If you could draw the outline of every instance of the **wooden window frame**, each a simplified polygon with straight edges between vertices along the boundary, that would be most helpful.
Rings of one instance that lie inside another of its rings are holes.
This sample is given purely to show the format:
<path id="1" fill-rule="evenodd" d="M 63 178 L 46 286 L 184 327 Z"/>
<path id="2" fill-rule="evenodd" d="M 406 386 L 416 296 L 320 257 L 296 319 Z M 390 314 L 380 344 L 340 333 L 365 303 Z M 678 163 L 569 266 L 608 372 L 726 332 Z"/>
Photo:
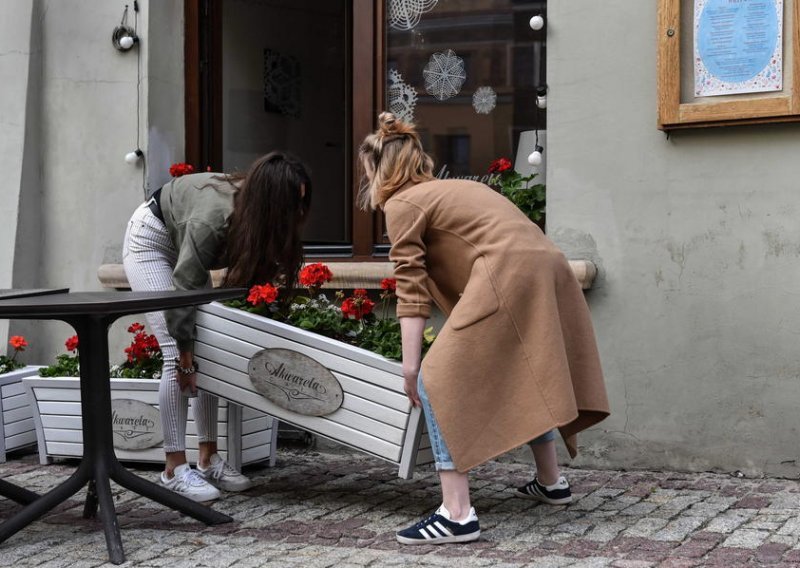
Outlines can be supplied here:
<path id="1" fill-rule="evenodd" d="M 800 0 L 792 0 L 792 13 L 785 18 L 791 22 L 788 38 L 788 50 L 791 54 L 791 84 L 784 83 L 784 94 L 779 96 L 760 93 L 739 96 L 734 100 L 724 97 L 710 97 L 699 102 L 681 103 L 681 18 L 682 4 L 689 0 L 658 0 L 658 73 L 658 129 L 666 131 L 678 129 L 745 124 L 800 121 Z"/>
<path id="2" fill-rule="evenodd" d="M 361 179 L 357 153 L 359 145 L 366 135 L 374 130 L 378 113 L 383 110 L 385 95 L 385 19 L 384 0 L 353 0 L 352 59 L 349 63 L 351 82 L 350 88 L 351 110 L 350 139 L 351 172 L 349 176 L 352 208 L 350 227 L 352 255 L 345 259 L 338 257 L 326 260 L 386 261 L 382 214 L 359 211 L 356 205 Z M 222 163 L 221 132 L 222 125 L 221 34 L 215 32 L 210 22 L 220 20 L 221 2 L 210 0 L 184 0 L 185 44 L 184 49 L 185 101 L 185 159 L 203 169 L 209 166 L 213 169 L 219 169 Z"/>

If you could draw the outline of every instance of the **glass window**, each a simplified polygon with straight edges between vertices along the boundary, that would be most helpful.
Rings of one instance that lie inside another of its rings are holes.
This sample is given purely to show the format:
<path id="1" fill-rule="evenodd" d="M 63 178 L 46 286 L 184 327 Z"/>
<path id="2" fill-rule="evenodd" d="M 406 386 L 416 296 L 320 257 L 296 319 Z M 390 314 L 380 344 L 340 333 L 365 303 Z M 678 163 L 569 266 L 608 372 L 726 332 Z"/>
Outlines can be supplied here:
<path id="1" fill-rule="evenodd" d="M 386 107 L 403 118 L 413 120 L 422 135 L 424 145 L 436 162 L 436 172 L 439 177 L 470 177 L 484 181 L 490 162 L 499 157 L 509 157 L 520 171 L 531 172 L 525 158 L 534 150 L 535 132 L 545 129 L 545 110 L 536 107 L 537 88 L 545 86 L 545 30 L 534 31 L 529 24 L 531 17 L 545 11 L 546 0 L 386 0 Z M 539 143 L 543 145 L 544 133 L 540 132 Z"/>
<path id="2" fill-rule="evenodd" d="M 221 3 L 221 103 L 222 167 L 225 171 L 244 170 L 259 156 L 274 149 L 287 150 L 301 158 L 311 169 L 314 182 L 313 206 L 304 230 L 304 241 L 321 252 L 335 251 L 343 245 L 349 252 L 351 215 L 350 182 L 350 110 L 349 74 L 351 9 L 349 0 L 241 0 Z"/>

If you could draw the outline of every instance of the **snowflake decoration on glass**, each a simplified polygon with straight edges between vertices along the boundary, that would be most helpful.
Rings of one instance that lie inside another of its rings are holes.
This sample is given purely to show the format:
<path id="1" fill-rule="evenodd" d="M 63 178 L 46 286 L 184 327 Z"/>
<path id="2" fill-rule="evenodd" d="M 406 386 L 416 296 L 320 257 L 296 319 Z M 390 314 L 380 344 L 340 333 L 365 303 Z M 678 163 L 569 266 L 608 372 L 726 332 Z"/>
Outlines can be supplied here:
<path id="1" fill-rule="evenodd" d="M 478 114 L 489 114 L 496 106 L 497 95 L 491 87 L 487 86 L 482 86 L 477 89 L 473 95 L 473 107 Z"/>
<path id="2" fill-rule="evenodd" d="M 404 122 L 410 123 L 414 121 L 414 112 L 417 100 L 417 93 L 415 89 L 404 81 L 400 73 L 396 70 L 390 70 L 389 77 L 391 83 L 388 89 L 389 111 Z"/>
<path id="3" fill-rule="evenodd" d="M 297 118 L 302 114 L 300 104 L 301 98 L 301 75 L 300 64 L 296 57 L 282 54 L 272 49 L 264 49 L 264 103 L 265 111 Z"/>
<path id="4" fill-rule="evenodd" d="M 412 30 L 419 22 L 422 14 L 431 11 L 436 5 L 439 0 L 390 0 L 389 7 L 388 23 L 392 27 L 399 30 Z"/>
<path id="5" fill-rule="evenodd" d="M 449 49 L 443 52 L 434 53 L 423 71 L 425 82 L 426 91 L 440 101 L 448 99 L 459 93 L 466 79 L 466 73 L 463 59 L 457 56 L 454 51 Z"/>

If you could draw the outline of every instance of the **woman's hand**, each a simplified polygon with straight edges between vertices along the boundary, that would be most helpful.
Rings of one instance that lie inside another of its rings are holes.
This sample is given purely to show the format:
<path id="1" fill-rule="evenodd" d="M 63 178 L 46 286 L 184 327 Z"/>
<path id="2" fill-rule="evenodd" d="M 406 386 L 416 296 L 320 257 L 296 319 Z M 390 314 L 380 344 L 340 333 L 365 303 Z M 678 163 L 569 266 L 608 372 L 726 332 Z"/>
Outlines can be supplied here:
<path id="1" fill-rule="evenodd" d="M 418 389 L 418 372 L 408 372 L 404 371 L 404 390 L 410 401 L 412 406 L 419 407 L 421 406 L 421 402 L 419 398 Z"/>
<path id="2" fill-rule="evenodd" d="M 177 369 L 177 378 L 181 391 L 182 391 L 189 387 L 191 394 L 196 394 L 196 372 L 188 373 L 184 373 Z M 183 369 L 194 368 L 194 360 L 192 352 L 185 351 L 181 351 L 178 361 L 178 366 Z"/>
<path id="3" fill-rule="evenodd" d="M 400 317 L 402 344 L 402 364 L 404 380 L 404 390 L 413 406 L 419 407 L 421 404 L 418 393 L 417 383 L 421 362 L 422 336 L 427 319 L 423 317 Z"/>

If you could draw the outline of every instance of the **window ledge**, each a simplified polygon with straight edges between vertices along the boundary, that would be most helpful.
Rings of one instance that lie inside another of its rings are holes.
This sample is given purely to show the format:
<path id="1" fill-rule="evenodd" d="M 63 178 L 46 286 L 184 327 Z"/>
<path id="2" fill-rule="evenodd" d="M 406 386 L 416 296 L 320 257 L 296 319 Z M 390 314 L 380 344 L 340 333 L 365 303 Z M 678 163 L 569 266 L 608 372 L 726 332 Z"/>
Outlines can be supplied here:
<path id="1" fill-rule="evenodd" d="M 333 289 L 352 289 L 356 288 L 375 289 L 380 289 L 380 283 L 382 279 L 392 277 L 393 269 L 393 262 L 329 262 L 334 274 L 334 280 L 324 288 Z M 103 287 L 124 290 L 130 287 L 122 264 L 105 264 L 100 266 L 97 273 L 99 280 Z M 584 290 L 591 289 L 597 273 L 595 265 L 589 260 L 570 260 L 569 263 L 577 279 Z M 211 272 L 214 286 L 219 286 L 224 275 L 224 270 Z"/>

